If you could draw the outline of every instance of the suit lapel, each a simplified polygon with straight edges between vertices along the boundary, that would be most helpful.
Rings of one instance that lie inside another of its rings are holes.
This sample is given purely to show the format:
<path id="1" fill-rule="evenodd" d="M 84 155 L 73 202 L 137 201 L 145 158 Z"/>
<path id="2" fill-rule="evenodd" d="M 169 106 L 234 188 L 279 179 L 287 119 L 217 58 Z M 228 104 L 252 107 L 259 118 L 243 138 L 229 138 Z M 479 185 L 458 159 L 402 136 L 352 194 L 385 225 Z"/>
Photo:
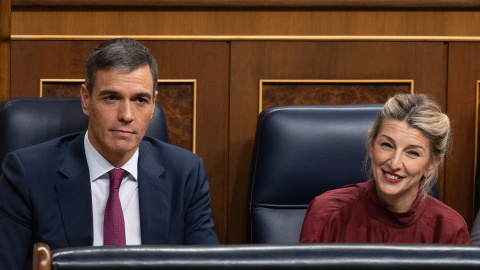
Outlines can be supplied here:
<path id="1" fill-rule="evenodd" d="M 58 182 L 56 186 L 63 221 L 69 245 L 72 247 L 77 246 L 88 246 L 93 244 L 93 223 L 92 210 L 91 187 L 89 179 L 89 172 L 85 154 L 84 145 L 83 143 L 85 132 L 71 142 L 65 155 L 64 162 L 58 171 L 66 177 Z"/>
<path id="2" fill-rule="evenodd" d="M 139 196 L 141 231 L 142 244 L 168 244 L 168 239 L 169 226 L 171 207 L 171 183 L 161 178 L 165 170 L 155 156 L 149 142 L 141 142 L 140 147 L 138 166 L 138 174 Z"/>

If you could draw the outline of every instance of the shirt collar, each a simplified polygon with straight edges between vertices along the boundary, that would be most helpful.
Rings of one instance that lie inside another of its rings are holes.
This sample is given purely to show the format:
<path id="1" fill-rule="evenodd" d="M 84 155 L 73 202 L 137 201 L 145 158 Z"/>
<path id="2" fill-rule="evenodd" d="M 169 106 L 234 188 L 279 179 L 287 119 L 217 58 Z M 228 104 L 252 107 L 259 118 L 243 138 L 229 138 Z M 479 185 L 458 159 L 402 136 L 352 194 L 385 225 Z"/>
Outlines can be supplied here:
<path id="1" fill-rule="evenodd" d="M 93 146 L 90 142 L 88 138 L 88 129 L 84 138 L 84 144 L 86 157 L 89 170 L 90 177 L 90 181 L 94 181 L 115 167 L 106 160 Z M 128 172 L 132 176 L 134 181 L 136 181 L 138 177 L 137 176 L 139 149 L 138 147 L 134 154 L 121 168 Z"/>

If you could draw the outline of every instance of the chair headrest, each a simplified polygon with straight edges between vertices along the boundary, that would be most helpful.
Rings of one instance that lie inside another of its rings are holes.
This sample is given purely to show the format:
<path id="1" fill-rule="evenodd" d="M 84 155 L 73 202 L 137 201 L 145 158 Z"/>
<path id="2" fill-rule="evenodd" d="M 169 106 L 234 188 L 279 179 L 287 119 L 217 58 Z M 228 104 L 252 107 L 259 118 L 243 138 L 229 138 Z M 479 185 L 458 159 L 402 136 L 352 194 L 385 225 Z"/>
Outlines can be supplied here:
<path id="1" fill-rule="evenodd" d="M 365 181 L 369 177 L 364 165 L 367 155 L 367 150 L 368 131 L 375 120 L 383 105 L 378 103 L 370 105 L 352 105 L 330 106 L 326 105 L 306 106 L 288 106 L 271 108 L 264 111 L 259 115 L 252 165 L 252 203 L 284 204 L 289 205 L 302 205 L 306 207 L 313 198 L 327 190 L 334 189 L 344 185 Z"/>

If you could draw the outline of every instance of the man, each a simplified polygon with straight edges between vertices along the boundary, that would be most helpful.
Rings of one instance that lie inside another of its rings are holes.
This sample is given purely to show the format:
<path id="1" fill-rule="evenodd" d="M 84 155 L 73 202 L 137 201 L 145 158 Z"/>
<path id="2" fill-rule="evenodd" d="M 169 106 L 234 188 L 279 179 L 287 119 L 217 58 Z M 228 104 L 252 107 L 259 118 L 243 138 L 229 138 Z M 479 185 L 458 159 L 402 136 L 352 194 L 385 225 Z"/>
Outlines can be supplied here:
<path id="1" fill-rule="evenodd" d="M 80 246 L 111 244 L 218 244 L 210 211 L 210 198 L 205 169 L 201 158 L 187 151 L 144 135 L 154 110 L 158 70 L 156 62 L 146 47 L 134 40 L 123 38 L 104 42 L 89 56 L 85 83 L 80 90 L 83 112 L 89 117 L 88 130 L 80 134 L 72 134 L 10 153 L 5 159 L 0 184 L 0 269 L 31 269 L 33 243 L 46 242 L 52 249 Z M 109 174 L 120 172 L 116 196 Z M 112 208 L 121 210 L 111 215 L 110 201 L 118 203 Z"/>

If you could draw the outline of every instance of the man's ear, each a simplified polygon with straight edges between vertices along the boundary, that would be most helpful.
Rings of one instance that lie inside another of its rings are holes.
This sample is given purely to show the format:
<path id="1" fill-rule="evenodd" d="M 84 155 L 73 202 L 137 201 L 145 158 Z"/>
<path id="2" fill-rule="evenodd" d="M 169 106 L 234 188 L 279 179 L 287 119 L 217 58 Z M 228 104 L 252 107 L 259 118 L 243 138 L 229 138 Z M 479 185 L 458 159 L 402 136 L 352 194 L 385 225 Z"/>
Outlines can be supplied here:
<path id="1" fill-rule="evenodd" d="M 159 91 L 155 91 L 153 98 L 153 107 L 150 119 L 152 119 L 155 108 L 156 99 L 158 92 Z"/>
<path id="2" fill-rule="evenodd" d="M 88 107 L 89 102 L 90 98 L 90 96 L 87 89 L 85 84 L 82 84 L 81 87 L 80 92 L 82 108 L 84 114 L 88 116 L 89 116 Z"/>

